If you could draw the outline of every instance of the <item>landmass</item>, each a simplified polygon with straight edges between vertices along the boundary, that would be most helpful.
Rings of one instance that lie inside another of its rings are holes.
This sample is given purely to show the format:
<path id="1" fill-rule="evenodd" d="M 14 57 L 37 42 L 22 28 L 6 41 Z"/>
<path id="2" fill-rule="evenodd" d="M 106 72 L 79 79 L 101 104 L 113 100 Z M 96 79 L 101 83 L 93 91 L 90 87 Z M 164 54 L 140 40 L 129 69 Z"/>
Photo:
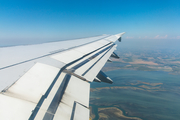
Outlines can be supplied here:
<path id="1" fill-rule="evenodd" d="M 115 107 L 109 107 L 107 108 L 98 108 L 99 118 L 99 120 L 143 120 L 141 118 L 135 117 L 128 117 L 122 114 L 124 113 L 119 109 Z"/>
<path id="2" fill-rule="evenodd" d="M 151 83 L 140 81 L 138 81 L 134 83 L 129 83 L 132 85 L 144 84 L 153 86 L 162 85 L 164 83 Z"/>
<path id="3" fill-rule="evenodd" d="M 161 85 L 164 83 L 150 83 L 139 81 L 136 82 L 132 83 L 128 83 L 132 86 L 120 86 L 106 87 L 92 88 L 90 88 L 91 93 L 92 92 L 96 92 L 98 91 L 100 92 L 102 90 L 107 90 L 112 89 L 110 90 L 117 89 L 128 89 L 139 90 L 151 92 L 156 91 L 167 91 L 160 86 Z"/>
<path id="4" fill-rule="evenodd" d="M 170 73 L 168 74 L 173 74 L 175 75 L 180 74 L 180 57 L 179 53 L 171 53 L 169 50 L 166 54 L 162 51 L 158 50 L 155 50 L 150 52 L 144 51 L 145 52 L 141 51 L 125 51 L 117 52 L 121 58 L 119 59 L 113 59 L 112 57 L 113 64 L 109 63 L 107 63 L 103 69 L 103 71 L 110 71 L 118 69 L 129 69 L 147 71 L 165 71 Z M 166 55 L 167 53 L 168 55 L 168 56 Z"/>
<path id="5" fill-rule="evenodd" d="M 94 115 L 91 105 L 90 108 L 90 120 L 93 120 L 95 117 L 95 113 Z"/>

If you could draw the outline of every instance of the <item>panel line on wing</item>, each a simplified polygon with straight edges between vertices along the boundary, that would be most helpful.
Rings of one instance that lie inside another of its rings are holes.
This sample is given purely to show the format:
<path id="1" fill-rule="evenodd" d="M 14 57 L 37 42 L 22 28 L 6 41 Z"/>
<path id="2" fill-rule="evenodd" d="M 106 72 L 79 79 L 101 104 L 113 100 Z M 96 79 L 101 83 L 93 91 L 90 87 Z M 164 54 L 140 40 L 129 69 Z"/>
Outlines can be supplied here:
<path id="1" fill-rule="evenodd" d="M 73 120 L 74 118 L 75 111 L 76 105 L 77 103 L 74 101 L 72 112 L 70 120 Z"/>
<path id="2" fill-rule="evenodd" d="M 78 104 L 83 107 L 89 109 L 88 107 L 76 101 L 74 101 L 72 110 L 71 115 L 71 116 L 70 120 L 74 120 L 76 108 L 77 104 Z"/>
<path id="3" fill-rule="evenodd" d="M 66 75 L 63 80 L 63 81 L 60 86 L 55 95 L 46 113 L 44 116 L 43 120 L 49 120 L 53 119 L 55 113 L 57 109 L 59 104 L 61 101 L 63 95 L 68 84 L 71 77 L 71 75 L 67 74 Z"/>
<path id="4" fill-rule="evenodd" d="M 68 50 L 69 50 L 79 47 L 92 43 L 100 40 L 105 39 L 111 35 L 108 35 L 108 36 L 95 40 L 91 42 L 86 43 L 81 45 L 76 46 L 66 49 L 60 49 L 58 52 L 57 50 L 55 51 L 49 52 L 55 54 L 61 52 Z"/>
<path id="5" fill-rule="evenodd" d="M 84 81 L 88 82 L 90 81 L 88 81 L 84 78 L 81 76 L 80 76 L 69 70 L 66 69 L 62 71 L 69 74 L 70 74 Z"/>
<path id="6" fill-rule="evenodd" d="M 48 54 L 40 56 L 41 57 L 38 57 L 27 60 L 17 63 L 13 64 L 0 68 L 0 70 L 8 68 L 14 66 L 28 62 L 32 61 L 33 60 L 34 60 L 45 57 L 55 54 L 59 53 L 60 52 L 66 51 L 72 49 L 85 45 L 87 45 L 87 44 L 95 42 L 100 40 L 103 39 L 107 38 L 109 36 L 106 36 L 106 37 L 98 39 L 94 41 L 87 43 L 77 46 L 66 49 L 65 49 L 61 51 L 49 52 Z"/>
<path id="7" fill-rule="evenodd" d="M 87 59 L 86 59 L 80 63 L 71 68 L 72 71 L 74 71 L 80 67 L 85 64 L 99 55 L 105 51 L 109 49 L 116 44 L 113 44 L 109 46 L 100 51 L 94 55 L 92 56 Z"/>
<path id="8" fill-rule="evenodd" d="M 98 63 L 100 59 L 103 59 L 101 58 L 105 56 L 104 55 L 108 52 L 109 52 L 110 49 L 106 51 L 106 53 L 101 56 L 92 66 L 85 71 L 82 75 L 83 77 L 95 64 L 96 66 L 97 61 Z M 112 44 L 114 45 L 110 46 L 111 49 L 115 44 Z"/>
<path id="9" fill-rule="evenodd" d="M 61 73 L 61 70 L 60 70 L 53 81 L 50 86 L 46 92 L 41 98 L 33 111 L 29 119 L 30 120 L 34 120 L 34 119 L 36 116 L 39 110 L 45 99 L 46 99 L 53 87 Z"/>

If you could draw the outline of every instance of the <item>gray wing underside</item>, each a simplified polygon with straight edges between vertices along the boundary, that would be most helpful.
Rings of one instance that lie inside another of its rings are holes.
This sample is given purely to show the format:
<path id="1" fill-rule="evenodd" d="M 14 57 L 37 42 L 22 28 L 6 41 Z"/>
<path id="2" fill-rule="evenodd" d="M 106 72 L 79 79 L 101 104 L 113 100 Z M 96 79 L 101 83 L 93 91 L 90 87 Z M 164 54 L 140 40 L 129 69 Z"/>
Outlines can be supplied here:
<path id="1" fill-rule="evenodd" d="M 0 55 L 2 59 L 0 59 L 0 87 L 1 91 L 0 96 L 0 119 L 4 120 L 8 119 L 9 120 L 13 119 L 24 120 L 28 119 L 31 120 L 60 120 L 58 119 L 67 120 L 89 120 L 89 104 L 90 84 L 94 79 L 99 80 L 96 76 L 102 76 L 100 71 L 115 49 L 117 45 L 114 42 L 117 40 L 121 40 L 121 36 L 125 33 L 121 33 L 119 34 L 110 36 L 106 35 L 95 37 L 74 40 L 40 44 L 36 45 L 20 46 L 0 48 Z M 111 81 L 108 77 L 107 80 Z"/>

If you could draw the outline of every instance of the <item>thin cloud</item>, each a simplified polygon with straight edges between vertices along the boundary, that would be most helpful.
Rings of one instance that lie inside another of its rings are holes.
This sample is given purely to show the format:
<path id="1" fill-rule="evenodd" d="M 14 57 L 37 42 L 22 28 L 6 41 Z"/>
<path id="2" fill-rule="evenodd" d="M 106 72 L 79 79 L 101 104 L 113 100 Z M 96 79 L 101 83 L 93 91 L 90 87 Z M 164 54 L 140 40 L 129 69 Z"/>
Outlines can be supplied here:
<path id="1" fill-rule="evenodd" d="M 159 35 L 158 35 L 154 37 L 154 39 L 158 39 L 159 37 Z"/>
<path id="2" fill-rule="evenodd" d="M 177 39 L 180 39 L 180 36 L 177 36 Z"/>
<path id="3" fill-rule="evenodd" d="M 153 38 L 155 39 L 167 39 L 168 35 L 162 36 L 158 35 Z"/>
<path id="4" fill-rule="evenodd" d="M 148 37 L 146 36 L 142 37 L 139 37 L 139 39 L 148 39 Z"/>
<path id="5" fill-rule="evenodd" d="M 148 36 L 144 36 L 144 37 L 139 36 L 138 38 L 141 39 L 149 39 Z"/>
<path id="6" fill-rule="evenodd" d="M 133 39 L 134 37 L 127 36 L 126 39 Z"/>

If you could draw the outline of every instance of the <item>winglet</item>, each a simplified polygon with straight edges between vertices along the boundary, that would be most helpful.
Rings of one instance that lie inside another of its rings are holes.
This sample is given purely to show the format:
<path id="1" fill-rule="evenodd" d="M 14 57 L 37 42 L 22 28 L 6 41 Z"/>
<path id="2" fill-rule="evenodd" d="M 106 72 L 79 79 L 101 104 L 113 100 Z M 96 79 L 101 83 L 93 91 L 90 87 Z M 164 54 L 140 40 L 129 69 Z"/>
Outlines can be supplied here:
<path id="1" fill-rule="evenodd" d="M 115 35 L 118 39 L 119 42 L 121 42 L 121 37 L 124 33 L 125 35 L 125 32 L 120 33 Z"/>
<path id="2" fill-rule="evenodd" d="M 120 37 L 124 34 L 126 33 L 124 32 L 114 35 L 119 38 Z"/>

